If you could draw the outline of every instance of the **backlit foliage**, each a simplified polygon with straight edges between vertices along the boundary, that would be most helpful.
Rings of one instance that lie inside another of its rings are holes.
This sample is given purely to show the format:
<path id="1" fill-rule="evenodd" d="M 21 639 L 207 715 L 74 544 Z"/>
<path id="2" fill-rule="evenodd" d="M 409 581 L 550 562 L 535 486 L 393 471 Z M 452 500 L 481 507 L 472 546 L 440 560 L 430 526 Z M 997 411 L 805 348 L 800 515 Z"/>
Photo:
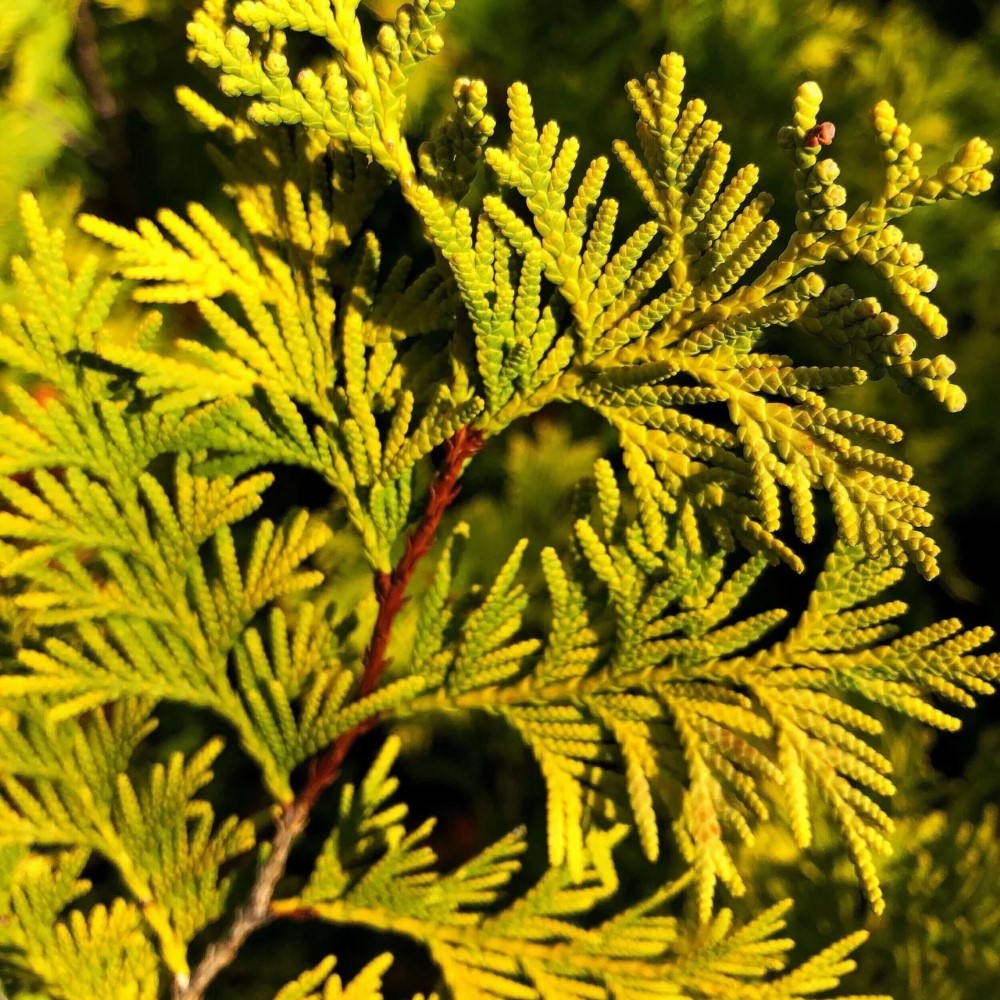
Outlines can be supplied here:
<path id="1" fill-rule="evenodd" d="M 886 101 L 872 114 L 882 178 L 867 198 L 848 206 L 816 83 L 802 84 L 778 141 L 789 157 L 797 228 L 782 238 L 753 166 L 730 169 L 731 151 L 701 100 L 683 98 L 684 62 L 674 53 L 628 88 L 638 135 L 613 149 L 648 216 L 633 232 L 616 233 L 619 203 L 602 195 L 610 160 L 579 164 L 579 142 L 537 121 L 526 85 L 509 87 L 510 140 L 498 146 L 482 81 L 458 80 L 452 114 L 414 151 L 403 130 L 410 75 L 440 49 L 449 0 L 406 3 L 369 39 L 356 0 L 206 0 L 188 26 L 192 58 L 216 73 L 227 100 L 217 107 L 189 88 L 178 100 L 214 137 L 237 228 L 198 204 L 126 227 L 85 215 L 79 226 L 114 251 L 115 275 L 102 274 L 95 257 L 74 268 L 31 194 L 20 201 L 29 254 L 11 260 L 15 299 L 0 312 L 0 598 L 3 666 L 0 697 L 0 963 L 16 987 L 55 997 L 97 997 L 110 980 L 128 997 L 200 998 L 254 930 L 275 918 L 308 918 L 396 933 L 422 944 L 440 971 L 442 998 L 798 998 L 837 988 L 865 934 L 859 930 L 790 965 L 784 902 L 741 921 L 728 904 L 747 891 L 739 850 L 778 806 L 803 852 L 817 822 L 831 823 L 875 914 L 885 908 L 876 857 L 892 852 L 891 763 L 879 747 L 882 708 L 949 730 L 998 675 L 1000 657 L 976 652 L 991 634 L 950 621 L 900 635 L 901 602 L 882 598 L 911 562 L 928 578 L 938 572 L 925 493 L 893 450 L 899 428 L 830 403 L 829 390 L 886 377 L 954 411 L 965 401 L 947 356 L 920 357 L 916 335 L 942 338 L 948 326 L 929 296 L 937 277 L 894 222 L 912 209 L 985 191 L 992 149 L 975 138 L 934 171 Z M 291 848 L 358 738 L 380 724 L 400 732 L 484 715 L 498 719 L 532 756 L 545 787 L 547 869 L 529 886 L 519 875 L 530 832 L 521 826 L 448 871 L 430 844 L 434 820 L 408 825 L 392 771 L 401 741 L 391 734 L 359 783 L 340 782 L 338 814 L 305 878 L 282 883 Z M 468 524 L 456 522 L 419 575 L 465 464 L 510 426 L 554 403 L 581 404 L 612 428 L 619 445 L 578 488 L 563 538 L 521 539 L 485 587 L 460 582 Z M 164 755 L 151 736 L 170 703 L 204 712 L 259 774 L 260 790 L 233 815 L 213 807 L 210 784 L 223 739 Z M 838 534 L 803 612 L 739 610 L 770 562 L 799 571 L 828 501 Z M 344 981 L 330 956 L 279 991 L 278 1000 L 377 998 L 393 959 L 384 954 Z M 418 258 L 387 259 L 370 216 L 389 186 L 428 241 Z M 264 517 L 260 509 L 289 467 L 307 471 L 330 491 L 326 506 Z M 822 274 L 829 263 L 868 267 L 898 302 L 900 317 Z M 346 610 L 336 602 L 347 534 L 369 570 L 374 598 Z M 640 899 L 623 892 L 615 854 L 632 834 L 659 882 Z M 784 329 L 832 350 L 837 363 L 820 367 L 771 349 L 768 336 Z M 116 322 L 122 280 L 145 311 L 140 323 Z"/>

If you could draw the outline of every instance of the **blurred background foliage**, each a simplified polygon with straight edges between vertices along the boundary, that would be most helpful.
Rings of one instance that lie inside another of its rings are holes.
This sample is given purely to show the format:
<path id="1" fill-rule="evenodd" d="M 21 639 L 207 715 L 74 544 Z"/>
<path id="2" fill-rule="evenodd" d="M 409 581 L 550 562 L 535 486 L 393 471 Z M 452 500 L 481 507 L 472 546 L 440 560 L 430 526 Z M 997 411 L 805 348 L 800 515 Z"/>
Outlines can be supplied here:
<path id="1" fill-rule="evenodd" d="M 453 77 L 468 74 L 485 78 L 499 120 L 507 86 L 516 79 L 529 83 L 539 117 L 556 119 L 594 157 L 634 130 L 622 86 L 672 48 L 685 55 L 689 94 L 703 97 L 734 151 L 733 163 L 757 162 L 762 188 L 776 195 L 775 216 L 789 232 L 794 212 L 786 163 L 774 139 L 798 82 L 815 78 L 827 95 L 823 114 L 837 124 L 835 148 L 851 197 L 865 193 L 879 168 L 867 113 L 881 96 L 891 100 L 933 163 L 975 133 L 997 145 L 1000 134 L 1000 7 L 966 0 L 461 0 L 446 26 L 447 48 L 424 68 L 410 101 L 411 132 L 417 137 L 447 108 Z M 73 252 L 96 252 L 81 234 L 72 234 L 72 218 L 82 207 L 122 223 L 197 199 L 224 218 L 231 218 L 202 134 L 173 100 L 174 87 L 184 83 L 217 100 L 214 86 L 185 56 L 184 26 L 196 0 L 1 0 L 0 5 L 0 260 L 19 250 L 15 200 L 24 188 L 35 191 L 49 220 L 67 230 Z M 888 910 L 849 987 L 938 1000 L 994 994 L 1000 978 L 1000 846 L 997 816 L 1000 709 L 995 698 L 967 717 L 963 733 L 932 742 L 912 728 L 890 730 L 887 739 L 906 781 L 894 805 L 899 853 L 886 867 Z M 907 430 L 904 455 L 933 496 L 945 571 L 935 584 L 909 583 L 915 623 L 957 614 L 969 624 L 1000 624 L 1000 582 L 995 553 L 1000 534 L 1000 431 L 996 384 L 1000 377 L 1000 217 L 997 188 L 986 196 L 907 218 L 905 228 L 941 276 L 935 299 L 952 324 L 942 349 L 956 360 L 969 405 L 956 416 L 880 383 L 852 393 L 852 407 L 898 422 Z M 472 525 L 463 584 L 486 580 L 522 534 L 539 546 L 564 539 L 575 485 L 610 441 L 579 414 L 553 410 L 490 446 L 470 470 L 455 517 Z M 436 847 L 455 863 L 523 818 L 541 815 L 541 789 L 525 757 L 502 733 L 463 733 L 442 729 L 403 732 L 410 750 L 407 778 L 417 800 L 415 820 L 435 812 L 443 818 Z M 867 919 L 848 862 L 825 847 L 822 835 L 804 860 L 797 857 L 786 829 L 776 823 L 752 848 L 758 871 L 748 909 L 790 894 L 799 900 L 791 933 L 807 951 Z M 359 647 L 373 608 L 357 554 L 345 539 L 326 552 L 338 599 L 357 609 Z M 317 506 L 327 501 L 321 489 L 285 476 L 268 501 L 270 515 L 293 503 Z M 281 963 L 263 962 L 248 957 L 239 996 L 266 996 L 269 977 L 280 983 Z M 801 603 L 802 583 L 776 571 L 761 606 Z M 273 942 L 296 961 L 310 961 L 308 932 L 275 930 Z M 179 716 L 173 728 L 177 745 L 198 745 L 206 721 Z M 640 204 L 613 170 L 612 193 L 624 197 L 622 232 L 637 216 Z M 395 0 L 363 0 L 373 24 L 395 12 Z M 850 281 L 892 303 L 860 274 Z M 650 872 L 637 862 L 633 878 L 648 887 Z M 232 778 L 254 780 L 235 763 Z"/>

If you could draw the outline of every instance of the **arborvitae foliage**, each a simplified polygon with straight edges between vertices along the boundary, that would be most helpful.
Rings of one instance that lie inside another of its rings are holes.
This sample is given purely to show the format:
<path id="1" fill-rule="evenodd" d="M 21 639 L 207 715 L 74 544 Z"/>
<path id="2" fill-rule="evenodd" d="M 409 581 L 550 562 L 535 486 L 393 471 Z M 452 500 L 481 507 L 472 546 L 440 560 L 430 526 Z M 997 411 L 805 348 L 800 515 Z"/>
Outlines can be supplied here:
<path id="1" fill-rule="evenodd" d="M 825 822 L 818 823 L 812 853 L 796 852 L 787 829 L 777 822 L 761 829 L 755 845 L 741 859 L 753 866 L 748 879 L 750 905 L 761 909 L 791 895 L 797 900 L 789 929 L 800 947 L 809 948 L 863 925 L 872 932 L 861 963 L 851 980 L 856 989 L 872 992 L 890 989 L 905 997 L 939 997 L 946 1000 L 991 994 L 1000 972 L 1000 939 L 996 930 L 1000 916 L 1000 831 L 997 826 L 996 729 L 986 734 L 962 779 L 943 783 L 926 759 L 929 732 L 915 732 L 912 725 L 892 727 L 886 738 L 886 751 L 901 778 L 901 787 L 893 802 L 895 829 L 889 834 L 894 850 L 877 864 L 886 889 L 888 921 L 864 912 L 859 905 L 852 870 L 840 851 L 836 832 Z"/>
<path id="2" fill-rule="evenodd" d="M 752 166 L 730 169 L 731 151 L 701 100 L 683 98 L 684 61 L 673 53 L 627 90 L 637 118 L 637 141 L 614 146 L 648 216 L 633 232 L 616 233 L 619 203 L 601 194 L 610 161 L 579 164 L 579 143 L 537 119 L 525 84 L 509 88 L 509 141 L 498 145 L 482 82 L 458 80 L 452 115 L 417 147 L 404 138 L 405 97 L 412 71 L 438 51 L 450 0 L 407 3 L 371 39 L 356 0 L 207 0 L 189 25 L 192 57 L 218 73 L 226 100 L 217 106 L 187 88 L 178 99 L 219 141 L 218 159 L 241 225 L 232 229 L 198 203 L 125 228 L 85 215 L 80 227 L 116 251 L 116 277 L 89 261 L 73 269 L 30 194 L 20 202 L 30 253 L 10 264 L 17 293 L 0 315 L 3 675 L 0 679 L 0 961 L 13 996 L 74 998 L 225 995 L 229 967 L 262 926 L 285 917 L 388 931 L 423 944 L 440 973 L 439 996 L 462 998 L 793 998 L 836 990 L 866 932 L 856 931 L 790 963 L 784 902 L 737 920 L 731 902 L 747 890 L 738 850 L 777 806 L 803 852 L 817 823 L 833 825 L 875 915 L 885 908 L 875 856 L 892 852 L 891 761 L 879 748 L 882 708 L 946 729 L 1000 671 L 998 655 L 975 655 L 990 633 L 949 621 L 899 636 L 902 603 L 882 597 L 912 562 L 928 578 L 938 571 L 926 495 L 892 451 L 899 428 L 829 403 L 829 390 L 886 377 L 954 411 L 965 401 L 947 356 L 921 357 L 915 334 L 943 337 L 947 323 L 929 297 L 936 276 L 894 222 L 912 209 L 986 190 L 991 148 L 975 138 L 934 171 L 886 101 L 872 115 L 882 177 L 867 199 L 848 205 L 816 83 L 802 84 L 778 140 L 789 159 L 797 229 L 782 237 Z M 511 426 L 554 403 L 580 404 L 610 425 L 620 444 L 578 489 L 562 537 L 522 539 L 483 588 L 462 583 L 464 522 L 437 534 L 467 464 Z M 520 825 L 450 871 L 431 848 L 433 819 L 411 824 L 392 770 L 406 729 L 476 715 L 497 717 L 533 756 L 545 788 L 545 829 Z M 838 534 L 802 614 L 739 607 L 771 562 L 802 572 L 821 507 L 831 503 Z M 281 990 L 278 998 L 376 998 L 392 959 L 387 953 L 344 981 L 330 956 Z M 225 737 L 256 770 L 261 787 L 230 815 L 209 783 Z M 270 487 L 293 468 L 309 470 L 333 495 L 322 508 L 261 516 Z M 385 256 L 367 221 L 377 205 L 423 227 L 422 265 Z M 219 732 L 181 752 L 154 736 L 176 705 L 198 710 Z M 902 318 L 822 274 L 840 261 L 871 269 L 899 303 Z M 768 348 L 772 331 L 826 344 L 837 363 L 818 367 Z M 355 541 L 375 596 L 357 609 L 337 600 L 353 567 L 346 538 Z M 341 776 L 360 737 L 378 728 L 382 747 L 356 782 Z M 630 839 L 646 857 L 641 893 L 620 878 L 617 859 Z M 521 859 L 532 839 L 547 843 L 547 866 L 533 882 Z M 120 278 L 147 312 L 117 312 Z M 310 858 L 290 857 L 308 830 L 322 841 Z M 320 798 L 340 802 L 333 821 L 317 831 Z"/>

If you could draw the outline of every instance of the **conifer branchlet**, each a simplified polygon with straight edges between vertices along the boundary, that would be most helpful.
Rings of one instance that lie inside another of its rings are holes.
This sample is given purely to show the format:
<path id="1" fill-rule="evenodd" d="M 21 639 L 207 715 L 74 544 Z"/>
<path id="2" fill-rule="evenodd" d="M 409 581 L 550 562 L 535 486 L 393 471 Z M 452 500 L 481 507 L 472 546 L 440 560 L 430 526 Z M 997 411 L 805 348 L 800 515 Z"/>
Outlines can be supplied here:
<path id="1" fill-rule="evenodd" d="M 124 227 L 83 215 L 80 228 L 114 252 L 113 275 L 91 258 L 71 268 L 63 234 L 48 227 L 30 194 L 20 204 L 30 252 L 11 261 L 16 295 L 0 308 L 0 960 L 3 977 L 51 997 L 198 1000 L 218 985 L 252 933 L 275 919 L 312 919 L 400 934 L 426 946 L 452 998 L 801 998 L 838 987 L 866 933 L 852 933 L 792 967 L 781 903 L 740 922 L 719 897 L 746 893 L 741 851 L 777 806 L 801 852 L 819 821 L 834 826 L 874 913 L 885 906 L 876 858 L 891 851 L 891 763 L 879 747 L 879 706 L 946 730 L 1000 674 L 988 631 L 948 621 L 900 635 L 901 602 L 881 598 L 911 562 L 927 578 L 938 572 L 926 493 L 892 450 L 899 428 L 831 404 L 831 391 L 887 376 L 955 411 L 965 403 L 947 356 L 919 357 L 915 329 L 942 338 L 948 326 L 929 296 L 937 277 L 894 222 L 915 208 L 986 191 L 991 147 L 975 138 L 934 173 L 923 172 L 921 148 L 885 101 L 872 116 L 885 170 L 870 198 L 849 206 L 817 83 L 802 84 L 778 141 L 790 159 L 796 228 L 784 242 L 753 165 L 730 170 L 731 150 L 701 99 L 684 100 L 684 60 L 675 53 L 627 88 L 638 130 L 613 149 L 648 218 L 621 234 L 618 201 L 602 194 L 611 160 L 580 163 L 580 142 L 539 121 L 525 83 L 508 88 L 509 141 L 498 146 L 483 82 L 460 78 L 451 115 L 413 150 L 403 128 L 409 77 L 444 44 L 439 30 L 454 0 L 407 2 L 369 38 L 356 0 L 205 0 L 188 27 L 191 57 L 219 78 L 221 106 L 183 89 L 180 102 L 224 146 L 218 157 L 241 228 L 235 233 L 203 204 Z M 547 871 L 527 890 L 517 880 L 530 831 L 521 826 L 447 872 L 430 844 L 433 820 L 410 826 L 393 771 L 405 728 L 480 715 L 499 719 L 530 753 L 545 784 Z M 615 430 L 622 469 L 600 457 L 566 517 L 567 539 L 522 539 L 482 589 L 461 583 L 463 523 L 444 525 L 466 465 L 513 424 L 553 403 L 582 404 Z M 268 815 L 218 814 L 208 789 L 221 740 L 149 763 L 159 710 L 169 702 L 202 710 L 258 771 Z M 839 536 L 797 622 L 779 607 L 744 616 L 738 606 L 774 561 L 803 572 L 803 547 L 816 540 L 825 495 Z M 331 955 L 282 988 L 275 1000 L 377 998 L 392 959 L 383 954 L 344 983 Z M 380 245 L 368 217 L 390 183 L 434 253 L 424 271 Z M 264 494 L 289 467 L 310 472 L 331 491 L 327 506 L 263 518 Z M 631 835 L 650 866 L 671 859 L 678 876 L 623 902 L 615 855 Z M 285 881 L 292 852 L 327 793 L 340 804 L 305 877 Z M 901 317 L 822 273 L 841 260 L 867 266 L 901 304 Z M 338 605 L 350 538 L 370 580 L 369 610 Z M 348 753 L 379 724 L 393 730 L 359 782 L 342 780 Z M 817 366 L 772 348 L 776 330 L 820 342 L 831 363 Z M 111 901 L 91 897 L 93 861 L 112 867 Z M 183 304 L 198 318 L 194 334 L 175 321 Z M 118 301 L 121 279 L 130 281 L 134 307 Z"/>

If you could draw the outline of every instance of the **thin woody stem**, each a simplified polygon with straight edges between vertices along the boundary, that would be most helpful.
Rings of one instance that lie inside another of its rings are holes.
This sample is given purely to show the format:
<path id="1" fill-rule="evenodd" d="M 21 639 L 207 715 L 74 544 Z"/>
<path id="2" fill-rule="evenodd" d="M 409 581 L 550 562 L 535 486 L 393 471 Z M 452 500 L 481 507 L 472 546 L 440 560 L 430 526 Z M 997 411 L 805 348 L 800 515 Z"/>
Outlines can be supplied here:
<path id="1" fill-rule="evenodd" d="M 238 910 L 229 929 L 222 938 L 212 943 L 188 980 L 176 977 L 172 993 L 172 1000 L 201 1000 L 206 990 L 218 975 L 234 961 L 246 940 L 257 930 L 271 921 L 270 903 L 278 883 L 284 874 L 291 849 L 297 836 L 304 830 L 308 820 L 308 811 L 302 808 L 296 799 L 279 817 L 269 856 L 259 869 L 247 902 Z"/>
<path id="2" fill-rule="evenodd" d="M 357 698 L 364 698 L 376 689 L 387 664 L 386 655 L 394 622 L 404 604 L 406 591 L 419 561 L 430 551 L 442 517 L 459 493 L 458 480 L 465 463 L 483 446 L 484 438 L 481 432 L 463 426 L 446 444 L 447 449 L 444 463 L 430 489 L 426 509 L 418 526 L 407 539 L 404 553 L 391 573 L 379 573 L 375 580 L 378 611 L 371 638 L 363 657 L 363 671 Z M 306 786 L 297 798 L 309 810 L 325 788 L 335 780 L 350 748 L 357 739 L 376 725 L 377 717 L 371 717 L 340 736 L 328 750 L 312 761 Z"/>
<path id="3" fill-rule="evenodd" d="M 260 867 L 246 903 L 237 912 L 227 933 L 211 945 L 189 979 L 176 978 L 172 994 L 173 1000 L 200 1000 L 216 977 L 234 961 L 248 937 L 273 919 L 270 906 L 276 887 L 284 875 L 293 843 L 308 825 L 310 814 L 323 791 L 335 781 L 353 744 L 378 723 L 375 715 L 355 725 L 310 762 L 305 786 L 278 818 L 269 856 Z M 395 620 L 404 606 L 407 588 L 421 559 L 430 551 L 444 513 L 459 494 L 458 481 L 466 461 L 479 451 L 485 440 L 480 431 L 462 427 L 447 441 L 444 461 L 429 489 L 427 504 L 419 524 L 407 538 L 403 554 L 392 572 L 376 574 L 375 582 L 378 610 L 372 635 L 362 659 L 363 670 L 355 701 L 366 697 L 376 689 L 387 664 L 387 652 Z"/>
<path id="4" fill-rule="evenodd" d="M 124 128 L 123 108 L 111 89 L 101 59 L 98 41 L 98 30 L 91 7 L 91 0 L 81 0 L 77 10 L 74 53 L 78 73 L 85 89 L 106 147 L 91 153 L 96 166 L 107 171 L 110 188 L 120 213 L 131 217 L 136 214 L 138 201 L 134 179 L 128 168 L 131 155 Z"/>

